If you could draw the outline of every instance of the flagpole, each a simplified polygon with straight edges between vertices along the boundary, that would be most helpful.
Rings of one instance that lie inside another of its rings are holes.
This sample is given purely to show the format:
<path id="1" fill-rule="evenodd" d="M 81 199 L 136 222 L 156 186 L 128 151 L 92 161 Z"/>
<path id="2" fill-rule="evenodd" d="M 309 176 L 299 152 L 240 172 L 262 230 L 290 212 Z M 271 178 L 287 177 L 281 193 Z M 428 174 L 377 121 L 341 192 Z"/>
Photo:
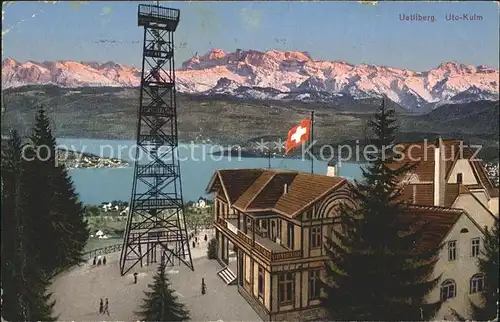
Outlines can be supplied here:
<path id="1" fill-rule="evenodd" d="M 311 111 L 311 134 L 310 136 L 311 144 L 315 145 L 314 144 L 314 111 Z M 315 173 L 314 172 L 314 146 L 312 146 L 311 167 L 311 174 Z"/>
<path id="2" fill-rule="evenodd" d="M 271 152 L 269 146 L 268 148 L 268 167 L 270 170 L 271 166 Z"/>

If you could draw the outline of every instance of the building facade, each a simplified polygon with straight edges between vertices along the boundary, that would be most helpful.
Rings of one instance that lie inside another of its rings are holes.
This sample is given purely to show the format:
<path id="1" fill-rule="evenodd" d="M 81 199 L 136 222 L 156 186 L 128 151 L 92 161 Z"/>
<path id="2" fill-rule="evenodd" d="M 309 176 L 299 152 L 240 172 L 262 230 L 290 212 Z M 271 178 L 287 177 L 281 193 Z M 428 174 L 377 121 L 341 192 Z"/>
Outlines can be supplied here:
<path id="1" fill-rule="evenodd" d="M 320 319 L 325 315 L 320 306 L 321 291 L 319 285 L 323 272 L 323 265 L 326 255 L 323 247 L 324 237 L 330 236 L 337 225 L 338 206 L 342 203 L 355 205 L 349 195 L 347 181 L 336 176 L 338 170 L 331 163 L 327 176 L 296 172 L 264 169 L 240 169 L 216 171 L 206 190 L 213 194 L 213 211 L 218 249 L 218 260 L 225 267 L 218 274 L 229 284 L 236 284 L 239 292 L 265 321 L 297 320 L 302 321 Z M 429 294 L 428 299 L 432 303 L 442 298 L 443 304 L 435 319 L 440 320 L 453 320 L 452 310 L 467 318 L 469 314 L 469 300 L 475 302 L 484 285 L 484 277 L 479 272 L 477 258 L 483 246 L 484 228 L 492 226 L 498 219 L 498 189 L 493 187 L 485 173 L 482 163 L 474 159 L 474 150 L 464 146 L 462 141 L 438 141 L 435 145 L 424 143 L 403 144 L 402 151 L 414 150 L 413 154 L 406 153 L 401 161 L 390 165 L 394 167 L 418 159 L 412 172 L 400 179 L 403 189 L 402 199 L 410 203 L 406 216 L 429 224 L 421 245 L 434 245 L 443 244 L 434 272 L 434 277 L 441 276 L 438 286 Z"/>
<path id="2" fill-rule="evenodd" d="M 228 284 L 236 283 L 239 292 L 265 321 L 296 320 L 304 321 L 323 317 L 323 312 L 320 306 L 320 293 L 319 280 L 323 272 L 322 267 L 325 256 L 323 245 L 323 236 L 331 235 L 336 222 L 339 203 L 352 203 L 347 190 L 345 179 L 297 172 L 260 169 L 242 169 L 240 170 L 220 170 L 215 173 L 208 187 L 208 191 L 214 193 L 214 217 L 219 259 L 227 267 L 220 273 Z M 230 255 L 234 251 L 236 264 L 230 273 Z"/>
<path id="3" fill-rule="evenodd" d="M 427 224 L 420 246 L 425 247 L 435 247 L 443 244 L 431 278 L 440 278 L 438 285 L 427 297 L 428 303 L 434 303 L 442 299 L 443 303 L 433 320 L 455 320 L 454 311 L 461 316 L 468 318 L 470 314 L 469 300 L 477 304 L 479 299 L 479 294 L 484 288 L 484 276 L 480 273 L 477 260 L 483 248 L 484 231 L 467 212 L 461 209 L 433 206 L 410 205 L 407 219 Z"/>

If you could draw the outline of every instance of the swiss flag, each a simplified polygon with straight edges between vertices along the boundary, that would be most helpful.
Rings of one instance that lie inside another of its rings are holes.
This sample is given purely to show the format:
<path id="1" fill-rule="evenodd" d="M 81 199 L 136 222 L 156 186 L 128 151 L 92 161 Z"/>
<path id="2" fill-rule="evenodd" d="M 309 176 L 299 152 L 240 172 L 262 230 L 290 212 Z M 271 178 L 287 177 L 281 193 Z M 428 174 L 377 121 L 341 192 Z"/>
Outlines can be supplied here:
<path id="1" fill-rule="evenodd" d="M 286 153 L 305 142 L 309 139 L 311 126 L 311 119 L 307 118 L 302 121 L 288 132 L 288 137 L 286 143 Z"/>

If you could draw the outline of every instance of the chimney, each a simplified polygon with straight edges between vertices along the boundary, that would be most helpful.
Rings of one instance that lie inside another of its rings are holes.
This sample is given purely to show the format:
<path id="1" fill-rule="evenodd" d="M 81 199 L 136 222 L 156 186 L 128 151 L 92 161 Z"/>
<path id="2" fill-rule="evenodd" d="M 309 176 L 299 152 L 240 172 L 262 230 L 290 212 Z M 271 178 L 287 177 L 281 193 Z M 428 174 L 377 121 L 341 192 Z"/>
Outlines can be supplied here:
<path id="1" fill-rule="evenodd" d="M 327 167 L 327 176 L 334 177 L 338 176 L 337 175 L 337 166 L 336 162 L 331 162 L 333 163 L 329 163 Z"/>
<path id="2" fill-rule="evenodd" d="M 443 144 L 440 136 L 436 141 L 434 152 L 434 206 L 444 206 L 445 174 L 445 147 Z"/>
<path id="3" fill-rule="evenodd" d="M 286 182 L 284 185 L 284 189 L 283 194 L 287 194 L 288 192 L 288 185 Z"/>

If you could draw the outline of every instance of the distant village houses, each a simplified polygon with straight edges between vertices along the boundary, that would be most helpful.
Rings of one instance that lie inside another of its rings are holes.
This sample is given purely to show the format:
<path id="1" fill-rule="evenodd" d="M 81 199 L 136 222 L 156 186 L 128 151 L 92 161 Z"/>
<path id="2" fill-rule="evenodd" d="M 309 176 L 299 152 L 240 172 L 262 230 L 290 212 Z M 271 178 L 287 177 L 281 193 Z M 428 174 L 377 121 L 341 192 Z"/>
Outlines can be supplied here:
<path id="1" fill-rule="evenodd" d="M 204 208 L 208 207 L 208 204 L 206 199 L 201 197 L 200 197 L 197 203 L 195 203 L 195 207 L 198 208 L 204 209 Z"/>
<path id="2" fill-rule="evenodd" d="M 124 202 L 115 201 L 113 202 L 102 202 L 100 206 L 100 207 L 104 212 L 115 211 L 120 211 L 120 215 L 127 214 L 129 210 L 129 208 L 128 203 Z"/>

